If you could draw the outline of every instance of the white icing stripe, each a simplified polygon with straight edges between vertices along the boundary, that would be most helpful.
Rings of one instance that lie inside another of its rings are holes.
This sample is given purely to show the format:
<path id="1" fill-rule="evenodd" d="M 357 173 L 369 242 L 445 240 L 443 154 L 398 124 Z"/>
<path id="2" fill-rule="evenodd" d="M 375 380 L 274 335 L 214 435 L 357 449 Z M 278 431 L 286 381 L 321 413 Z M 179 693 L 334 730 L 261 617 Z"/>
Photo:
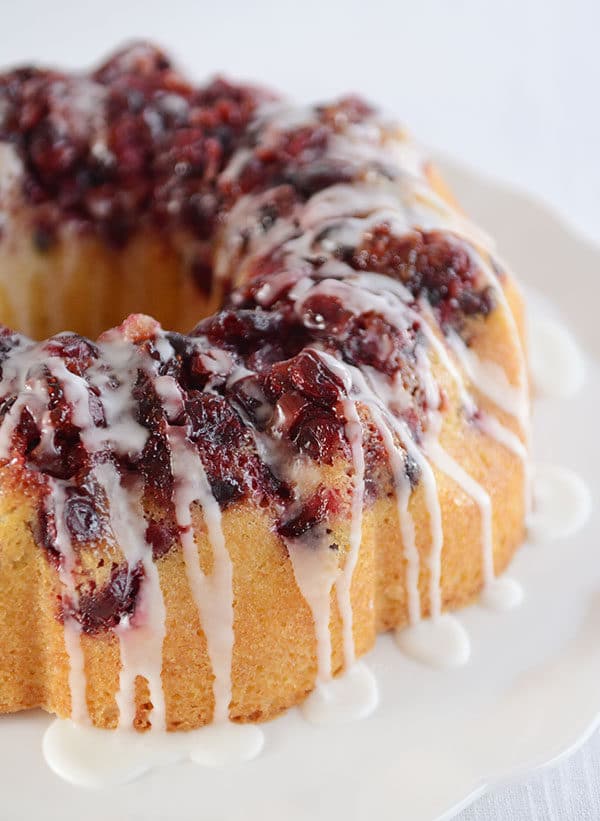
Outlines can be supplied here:
<path id="1" fill-rule="evenodd" d="M 431 545 L 429 559 L 430 581 L 430 601 L 431 617 L 436 618 L 441 614 L 441 561 L 444 537 L 443 533 L 441 511 L 436 479 L 427 460 L 415 444 L 405 423 L 389 412 L 382 397 L 381 382 L 378 391 L 373 385 L 372 379 L 369 386 L 364 374 L 354 368 L 353 374 L 361 399 L 372 409 L 376 409 L 376 413 L 383 413 L 385 421 L 397 435 L 408 456 L 414 460 L 420 471 L 420 480 L 423 485 L 430 529 Z M 410 623 L 416 623 L 421 617 L 420 604 L 419 611 L 414 610 Z M 413 569 L 413 584 L 418 585 L 418 574 Z M 404 461 L 402 471 L 406 477 Z M 396 495 L 400 489 L 396 484 Z"/>
<path id="2" fill-rule="evenodd" d="M 481 534 L 484 584 L 489 584 L 495 579 L 494 568 L 492 522 L 492 508 L 490 496 L 441 446 L 436 438 L 431 437 L 426 444 L 426 452 L 436 466 L 451 479 L 457 483 L 465 493 L 473 499 L 479 508 L 481 520 Z"/>
<path id="3" fill-rule="evenodd" d="M 65 521 L 66 487 L 60 480 L 50 478 L 48 495 L 46 501 L 48 513 L 54 521 L 56 532 L 56 543 L 61 555 L 58 567 L 62 601 L 65 647 L 69 661 L 69 672 L 68 676 L 71 704 L 71 719 L 78 724 L 85 724 L 89 722 L 86 694 L 87 685 L 85 672 L 83 651 L 81 645 L 81 629 L 79 623 L 69 612 L 71 607 L 77 608 L 79 597 L 74 581 L 73 574 L 75 559 L 70 533 Z"/>
<path id="4" fill-rule="evenodd" d="M 64 616 L 64 641 L 69 663 L 68 683 L 71 701 L 71 711 L 70 716 L 71 720 L 79 725 L 85 725 L 90 723 L 87 701 L 87 680 L 85 670 L 85 663 L 83 651 L 81 644 L 81 629 L 79 623 L 71 616 Z M 62 577 L 60 583 L 64 583 Z"/>
<path id="5" fill-rule="evenodd" d="M 336 553 L 330 549 L 326 543 L 315 545 L 302 544 L 302 539 L 286 541 L 297 584 L 312 613 L 317 643 L 318 681 L 323 684 L 331 680 L 331 660 L 330 603 L 332 586 L 335 585 L 339 610 L 342 622 L 344 661 L 347 669 L 354 665 L 356 657 L 353 629 L 353 613 L 351 597 L 351 585 L 361 546 L 364 484 L 364 457 L 362 439 L 362 423 L 353 401 L 345 399 L 344 410 L 346 417 L 346 435 L 351 447 L 353 469 L 351 519 L 348 550 L 343 568 L 340 572 Z"/>
<path id="6" fill-rule="evenodd" d="M 491 436 L 521 459 L 527 468 L 529 464 L 529 454 L 527 448 L 516 434 L 505 426 L 501 424 L 497 418 L 482 411 L 476 421 L 477 426 L 487 434 Z"/>
<path id="7" fill-rule="evenodd" d="M 147 679 L 152 706 L 151 723 L 159 729 L 165 727 L 165 707 L 161 675 L 162 671 L 162 647 L 166 629 L 166 613 L 157 569 L 152 558 L 152 549 L 145 537 L 146 526 L 142 504 L 140 486 L 124 489 L 117 470 L 112 462 L 104 462 L 92 468 L 92 476 L 104 493 L 108 502 L 111 527 L 118 544 L 128 564 L 129 573 L 135 573 L 138 566 L 143 570 L 136 606 L 137 619 L 133 626 L 126 616 L 114 630 L 120 641 L 121 668 L 119 692 L 116 699 L 120 714 L 119 726 L 131 726 L 136 713 L 135 700 L 135 682 L 137 675 Z M 65 396 L 72 410 L 74 424 L 80 427 L 80 436 L 92 459 L 105 445 L 108 437 L 114 436 L 114 431 L 105 432 L 97 428 L 90 413 L 88 388 L 84 380 L 67 369 L 61 360 L 49 356 L 46 363 L 51 373 L 59 379 Z M 136 421 L 126 419 L 133 409 L 133 402 L 129 397 L 130 385 L 114 401 L 119 403 L 118 409 L 119 423 L 126 440 L 135 441 Z M 58 545 L 62 553 L 63 541 Z M 113 405 L 113 413 L 118 405 Z"/>
<path id="8" fill-rule="evenodd" d="M 441 569 L 443 545 L 444 541 L 440 501 L 435 476 L 428 461 L 414 443 L 406 425 L 387 411 L 384 416 L 393 430 L 399 437 L 402 445 L 408 454 L 416 463 L 420 472 L 420 480 L 423 486 L 425 501 L 429 522 L 431 544 L 428 563 L 430 576 L 429 590 L 430 606 L 430 614 L 433 619 L 440 617 L 442 607 L 441 584 Z M 379 400 L 374 403 L 367 398 L 367 403 L 381 411 L 381 405 Z M 419 608 L 418 618 L 415 612 L 415 622 L 411 618 L 411 623 L 416 623 L 422 615 Z M 418 575 L 415 582 L 418 584 Z"/>
<path id="9" fill-rule="evenodd" d="M 346 435 L 351 447 L 353 470 L 352 482 L 353 486 L 349 549 L 342 572 L 336 583 L 338 605 L 342 620 L 344 655 L 346 668 L 352 667 L 356 659 L 353 631 L 353 612 L 351 598 L 351 589 L 353 574 L 358 560 L 362 537 L 362 526 L 365 464 L 363 446 L 363 427 L 353 400 L 344 400 L 344 409 L 346 420 Z"/>
<path id="10" fill-rule="evenodd" d="M 527 448 L 516 434 L 505 426 L 501 424 L 497 418 L 481 411 L 475 423 L 479 428 L 517 456 L 521 460 L 523 471 L 524 499 L 524 507 L 526 516 L 531 509 L 532 497 L 532 472 L 530 455 Z"/>
<path id="11" fill-rule="evenodd" d="M 489 585 L 493 579 L 493 542 L 491 508 L 491 499 L 484 489 L 441 449 L 438 442 L 436 449 L 437 465 L 441 470 L 443 464 L 452 472 L 452 476 L 479 506 L 482 518 L 482 545 L 484 560 L 484 575 Z M 459 372 L 450 359 L 426 318 L 428 311 L 427 306 L 422 305 L 422 311 L 419 315 L 403 303 L 404 289 L 392 283 L 389 288 L 398 299 L 397 308 L 387 309 L 387 314 L 397 327 L 402 328 L 411 320 L 419 322 L 442 365 L 450 375 L 456 386 L 463 406 L 467 412 L 474 412 L 475 404 L 467 391 Z M 525 509 L 530 510 L 530 475 L 528 451 L 516 434 L 506 428 L 494 417 L 488 414 L 481 414 L 480 428 L 486 432 L 522 459 L 524 474 Z M 373 276 L 371 281 L 363 276 L 360 280 L 363 290 L 356 297 L 357 305 L 362 303 L 362 310 L 372 308 L 386 315 L 386 308 L 365 298 L 365 291 L 372 293 L 373 285 L 386 286 L 388 281 L 381 283 L 379 278 Z M 512 392 L 509 405 L 518 420 L 525 423 L 522 387 L 510 388 Z M 353 292 L 349 284 L 326 281 L 318 286 L 339 295 L 340 286 L 346 295 Z M 439 391 L 434 381 L 430 389 L 429 404 L 434 409 L 438 403 L 434 395 Z M 441 574 L 441 543 L 440 539 L 439 559 L 432 562 L 432 573 Z M 426 385 L 431 382 L 428 362 L 423 362 L 422 378 Z M 441 606 L 436 605 L 440 598 L 437 593 L 432 600 L 432 612 L 441 612 Z M 493 373 L 502 375 L 502 385 L 506 382 L 504 372 L 498 367 Z M 480 361 L 469 351 L 472 361 Z M 431 555 L 435 557 L 437 551 L 433 548 Z M 378 296 L 384 297 L 384 288 Z M 465 345 L 460 341 L 462 348 L 468 351 Z M 527 433 L 527 423 L 523 430 Z M 439 584 L 434 588 L 439 591 Z"/>
<path id="12" fill-rule="evenodd" d="M 414 528 L 409 523 L 408 503 L 409 493 L 404 505 L 402 486 L 406 484 L 405 464 L 390 436 L 390 428 L 398 435 L 402 446 L 419 468 L 424 489 L 430 527 L 431 545 L 429 564 L 430 574 L 430 606 L 432 618 L 437 618 L 441 612 L 441 562 L 443 543 L 443 535 L 440 502 L 435 477 L 428 462 L 414 442 L 404 422 L 395 417 L 386 406 L 383 382 L 367 382 L 366 375 L 357 368 L 343 363 L 326 353 L 319 352 L 327 366 L 342 379 L 347 391 L 355 394 L 357 401 L 364 403 L 369 409 L 386 445 L 391 443 L 392 451 L 388 451 L 394 474 L 394 463 L 400 475 L 395 481 L 395 492 L 400 515 L 401 528 L 406 528 L 403 538 L 404 549 L 411 551 L 411 560 L 406 563 L 411 566 L 407 581 L 411 622 L 416 623 L 421 617 L 420 601 L 418 597 L 418 556 L 411 532 Z M 402 468 L 397 462 L 400 457 Z"/>
<path id="13" fill-rule="evenodd" d="M 213 691 L 215 704 L 213 718 L 214 723 L 228 721 L 231 696 L 231 669 L 234 639 L 233 586 L 233 568 L 222 530 L 220 507 L 211 490 L 204 467 L 196 449 L 188 439 L 186 429 L 169 427 L 168 437 L 171 453 L 171 465 L 174 483 L 173 497 L 177 522 L 181 532 L 181 540 L 186 570 L 191 590 L 200 618 L 214 675 Z M 212 551 L 212 571 L 208 576 L 201 568 L 192 520 L 192 506 L 196 501 L 201 505 Z"/>
<path id="14" fill-rule="evenodd" d="M 299 590 L 310 609 L 314 621 L 317 650 L 317 682 L 323 684 L 330 681 L 332 676 L 331 663 L 331 652 L 332 648 L 330 627 L 331 605 L 331 591 L 339 575 L 338 557 L 334 551 L 330 550 L 328 545 L 323 543 L 316 546 L 297 543 L 302 540 L 285 540 Z"/>
<path id="15" fill-rule="evenodd" d="M 393 478 L 399 522 L 406 563 L 406 584 L 409 621 L 412 625 L 421 619 L 421 606 L 419 586 L 420 558 L 416 543 L 414 522 L 409 510 L 409 504 L 411 493 L 410 481 L 406 475 L 405 463 L 379 410 L 375 405 L 370 405 L 369 409 L 374 422 L 382 437 L 390 463 Z"/>
<path id="16" fill-rule="evenodd" d="M 232 664 L 234 640 L 234 611 L 233 566 L 223 532 L 221 509 L 213 493 L 197 448 L 190 439 L 191 431 L 189 426 L 168 426 L 167 431 L 173 480 L 173 498 L 176 520 L 180 530 L 183 555 L 190 588 L 200 619 L 214 676 L 213 687 L 214 702 L 213 723 L 223 723 L 229 721 L 229 708 L 232 696 Z M 168 376 L 159 376 L 154 381 L 154 387 L 168 418 L 179 414 L 184 408 L 181 390 L 176 380 Z M 212 570 L 206 575 L 202 569 L 193 527 L 192 508 L 195 503 L 200 503 L 211 549 Z M 156 346 L 165 361 L 174 352 L 166 337 L 158 337 Z M 218 369 L 223 363 L 213 360 L 212 365 Z M 212 363 L 205 360 L 207 367 Z"/>
<path id="17" fill-rule="evenodd" d="M 520 386 L 516 387 L 509 382 L 503 368 L 495 362 L 482 360 L 464 344 L 462 340 L 456 334 L 448 334 L 448 341 L 473 385 L 500 408 L 518 420 L 525 430 L 528 423 L 528 405 L 523 400 L 523 391 Z"/>
<path id="18" fill-rule="evenodd" d="M 94 468 L 93 475 L 105 493 L 110 504 L 110 517 L 116 540 L 124 555 L 132 574 L 139 564 L 144 571 L 132 624 L 126 616 L 114 630 L 120 640 L 121 658 L 120 689 L 116 699 L 120 712 L 119 726 L 130 727 L 136 713 L 134 684 L 138 675 L 147 678 L 153 708 L 151 717 L 152 725 L 161 730 L 165 725 L 165 708 L 161 675 L 162 669 L 162 647 L 166 629 L 166 613 L 157 569 L 152 558 L 152 550 L 145 537 L 146 524 L 141 503 L 141 488 L 124 490 L 117 470 L 112 463 L 106 462 Z"/>

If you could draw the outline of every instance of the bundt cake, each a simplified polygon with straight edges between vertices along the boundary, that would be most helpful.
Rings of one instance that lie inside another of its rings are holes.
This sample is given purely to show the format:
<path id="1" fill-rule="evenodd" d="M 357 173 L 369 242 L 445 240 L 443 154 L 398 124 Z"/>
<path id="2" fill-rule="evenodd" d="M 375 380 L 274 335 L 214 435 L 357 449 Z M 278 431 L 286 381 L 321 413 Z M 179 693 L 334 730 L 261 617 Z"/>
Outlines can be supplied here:
<path id="1" fill-rule="evenodd" d="M 434 625 L 483 594 L 492 604 L 506 588 L 498 578 L 523 538 L 527 496 L 528 386 L 522 339 L 522 303 L 515 283 L 405 133 L 356 96 L 312 107 L 293 107 L 266 91 L 221 80 L 194 87 L 152 46 L 136 43 L 88 75 L 21 67 L 0 77 L 0 656 L 0 713 L 35 707 L 99 727 L 190 729 L 212 722 L 268 720 L 353 665 L 383 631 L 411 627 L 399 637 L 409 649 L 424 618 Z"/>

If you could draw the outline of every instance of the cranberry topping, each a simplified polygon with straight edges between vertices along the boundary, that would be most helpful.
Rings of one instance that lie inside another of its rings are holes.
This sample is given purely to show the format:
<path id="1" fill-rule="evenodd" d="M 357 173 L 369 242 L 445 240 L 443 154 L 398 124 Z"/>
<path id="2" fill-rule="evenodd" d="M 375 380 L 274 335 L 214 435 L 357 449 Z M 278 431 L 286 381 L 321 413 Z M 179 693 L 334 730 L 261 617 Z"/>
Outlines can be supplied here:
<path id="1" fill-rule="evenodd" d="M 65 521 L 72 538 L 75 542 L 83 543 L 100 539 L 104 532 L 103 517 L 97 507 L 95 498 L 91 491 L 84 486 L 68 488 L 66 493 L 67 497 L 65 505 Z"/>
<path id="2" fill-rule="evenodd" d="M 39 428 L 30 411 L 25 407 L 21 413 L 20 417 L 13 434 L 12 445 L 15 452 L 20 455 L 26 456 L 33 452 L 39 444 L 41 439 L 41 434 Z M 15 402 L 15 397 L 13 397 L 3 404 L 3 412 L 8 412 L 11 405 Z"/>
<path id="3" fill-rule="evenodd" d="M 72 609 L 71 613 L 80 624 L 83 632 L 93 635 L 116 627 L 125 617 L 133 617 L 142 580 L 144 575 L 142 566 L 139 564 L 132 568 L 127 565 L 119 565 L 114 567 L 111 573 L 109 581 L 103 586 L 98 588 L 92 583 L 80 592 L 78 606 Z"/>
<path id="4" fill-rule="evenodd" d="M 88 454 L 80 440 L 78 428 L 73 424 L 71 407 L 65 398 L 61 382 L 55 377 L 46 372 L 46 383 L 48 394 L 48 405 L 52 429 L 50 443 L 42 441 L 38 424 L 32 425 L 32 418 L 29 410 L 25 408 L 22 413 L 13 437 L 13 446 L 18 453 L 27 456 L 27 462 L 41 472 L 58 479 L 71 479 L 88 465 Z"/>
<path id="5" fill-rule="evenodd" d="M 402 281 L 416 298 L 424 295 L 436 310 L 443 325 L 460 325 L 465 316 L 487 316 L 494 307 L 492 290 L 488 287 L 480 287 L 481 276 L 464 244 L 446 234 L 434 231 L 428 232 L 417 231 L 398 237 L 393 234 L 389 225 L 383 223 L 370 231 L 364 238 L 363 243 L 350 257 L 350 264 L 357 269 L 389 275 Z"/>
<path id="6" fill-rule="evenodd" d="M 215 498 L 223 507 L 246 496 L 253 496 L 259 501 L 288 497 L 289 492 L 285 485 L 277 480 L 266 465 L 258 458 L 251 433 L 244 425 L 227 400 L 221 397 L 192 391 L 185 403 L 186 413 L 190 426 L 190 438 L 197 447 Z"/>
<path id="7" fill-rule="evenodd" d="M 413 355 L 414 347 L 414 334 L 400 331 L 380 315 L 371 311 L 353 318 L 346 327 L 346 335 L 342 345 L 342 352 L 346 361 L 354 365 L 368 365 L 390 376 L 401 370 L 406 368 L 407 360 L 414 361 Z"/>
<path id="8" fill-rule="evenodd" d="M 336 456 L 347 455 L 349 451 L 345 433 L 346 418 L 340 402 L 344 394 L 344 388 L 339 378 L 325 364 L 316 352 L 307 350 L 290 360 L 275 365 L 264 377 L 263 388 L 274 406 L 272 421 L 277 434 L 283 434 L 298 451 L 321 463 L 331 464 Z"/>
<path id="9" fill-rule="evenodd" d="M 146 540 L 152 547 L 152 554 L 155 561 L 168 553 L 173 544 L 177 543 L 178 537 L 178 532 L 177 528 L 160 521 L 153 520 L 148 523 L 146 531 Z"/>
<path id="10" fill-rule="evenodd" d="M 339 499 L 337 493 L 320 485 L 313 495 L 303 503 L 300 509 L 288 518 L 280 521 L 277 526 L 277 531 L 283 538 L 290 539 L 300 538 L 339 511 Z"/>
<path id="11" fill-rule="evenodd" d="M 279 186 L 290 186 L 301 199 L 305 200 L 329 186 L 352 181 L 356 175 L 356 169 L 346 163 L 327 157 L 332 128 L 318 122 L 280 133 L 272 143 L 259 143 L 242 169 L 237 179 L 233 181 L 223 180 L 223 189 L 229 198 L 236 198 L 241 194 L 261 191 Z"/>
<path id="12" fill-rule="evenodd" d="M 316 331 L 325 331 L 335 336 L 339 336 L 346 333 L 353 317 L 352 312 L 344 308 L 341 301 L 337 297 L 321 294 L 317 294 L 304 301 L 304 315 L 303 319 L 305 326 Z"/>
<path id="13" fill-rule="evenodd" d="M 156 224 L 183 225 L 200 238 L 211 237 L 221 204 L 216 179 L 243 137 L 257 104 L 271 97 L 264 92 L 218 79 L 201 88 L 192 88 L 172 66 L 161 51 L 147 44 L 136 44 L 118 53 L 95 72 L 85 77 L 29 68 L 21 69 L 0 76 L 0 139 L 14 144 L 25 166 L 23 193 L 30 203 L 44 206 L 43 233 L 36 231 L 36 246 L 45 251 L 52 243 L 54 229 L 65 217 L 93 227 L 109 244 L 123 245 L 146 214 Z"/>
<path id="14" fill-rule="evenodd" d="M 265 380 L 265 387 L 271 396 L 279 398 L 287 390 L 297 391 L 312 402 L 327 408 L 333 405 L 343 394 L 344 388 L 340 378 L 328 368 L 318 353 L 312 350 L 306 350 L 290 361 L 274 365 Z"/>
<path id="15" fill-rule="evenodd" d="M 236 183 L 242 193 L 248 193 L 261 189 L 270 188 L 289 182 L 288 177 L 298 167 L 311 164 L 323 157 L 328 146 L 329 130 L 319 125 L 306 125 L 290 131 L 281 132 L 272 144 L 258 144 L 251 157 L 243 167 Z"/>
<path id="16" fill-rule="evenodd" d="M 35 543 L 40 547 L 44 548 L 49 559 L 57 567 L 61 557 L 56 545 L 56 529 L 53 516 L 49 514 L 45 506 L 41 503 L 37 510 L 37 514 L 36 518 L 31 524 L 31 530 Z"/>
<path id="17" fill-rule="evenodd" d="M 277 339 L 288 329 L 284 327 L 284 318 L 279 312 L 265 312 L 261 310 L 241 310 L 225 310 L 201 322 L 194 333 L 198 335 L 204 335 L 211 344 L 233 350 L 242 355 L 247 355 L 271 340 Z"/>
<path id="18" fill-rule="evenodd" d="M 81 376 L 99 356 L 97 345 L 80 335 L 69 333 L 61 333 L 47 340 L 43 347 L 47 355 L 63 359 L 67 368 L 74 373 Z"/>
<path id="19" fill-rule="evenodd" d="M 145 374 L 139 371 L 137 383 L 133 391 L 133 397 L 137 402 L 137 421 L 150 432 L 136 466 L 144 479 L 146 488 L 154 493 L 161 499 L 169 499 L 172 491 L 172 478 L 170 460 L 170 451 L 165 436 L 165 423 L 163 406 L 156 394 L 151 379 Z"/>
<path id="20" fill-rule="evenodd" d="M 114 83 L 119 80 L 126 79 L 132 75 L 151 77 L 157 73 L 171 70 L 171 62 L 165 53 L 157 47 L 143 41 L 138 41 L 121 48 L 106 60 L 94 73 L 94 78 L 99 82 L 106 84 Z"/>

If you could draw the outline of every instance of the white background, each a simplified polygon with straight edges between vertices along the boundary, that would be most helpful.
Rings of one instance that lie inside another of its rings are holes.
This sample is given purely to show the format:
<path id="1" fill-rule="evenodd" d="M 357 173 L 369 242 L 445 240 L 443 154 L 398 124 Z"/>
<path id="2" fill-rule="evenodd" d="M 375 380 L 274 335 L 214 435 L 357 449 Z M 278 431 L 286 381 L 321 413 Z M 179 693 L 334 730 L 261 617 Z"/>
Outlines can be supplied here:
<path id="1" fill-rule="evenodd" d="M 485 172 L 545 199 L 576 227 L 600 242 L 600 2 L 596 0 L 445 0 L 420 0 L 412 3 L 371 0 L 272 2 L 153 0 L 80 0 L 76 4 L 60 0 L 1 0 L 0 63 L 47 62 L 80 67 L 91 64 L 125 38 L 145 36 L 164 44 L 199 78 L 217 72 L 267 83 L 298 99 L 313 101 L 349 91 L 359 91 L 389 109 L 427 144 Z M 497 791 L 464 813 L 463 820 L 600 819 L 600 741 L 596 737 L 576 758 L 545 775 L 534 774 L 519 785 Z"/>
<path id="2" fill-rule="evenodd" d="M 580 227 L 600 239 L 600 62 L 599 53 L 600 5 L 597 0 L 424 0 L 413 2 L 370 0 L 278 0 L 209 0 L 142 0 L 50 0 L 1 0 L 0 62 L 43 60 L 81 67 L 95 60 L 124 38 L 147 36 L 165 44 L 200 77 L 217 71 L 270 84 L 297 98 L 311 101 L 351 90 L 360 91 L 389 108 L 424 141 L 490 173 L 543 196 Z"/>

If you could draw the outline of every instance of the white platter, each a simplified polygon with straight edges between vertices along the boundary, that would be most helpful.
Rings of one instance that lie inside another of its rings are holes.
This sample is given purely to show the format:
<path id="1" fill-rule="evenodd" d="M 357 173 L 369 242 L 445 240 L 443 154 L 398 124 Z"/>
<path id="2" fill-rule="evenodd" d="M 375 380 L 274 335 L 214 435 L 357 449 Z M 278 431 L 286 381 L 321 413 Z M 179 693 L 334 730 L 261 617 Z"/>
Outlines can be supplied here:
<path id="1" fill-rule="evenodd" d="M 0 719 L 0 817 L 16 821 L 23 819 L 114 821 L 201 821 L 284 821 L 327 820 L 429 821 L 449 817 L 489 787 L 528 768 L 545 764 L 577 746 L 595 728 L 600 710 L 600 566 L 596 536 L 600 522 L 596 502 L 600 493 L 598 414 L 600 407 L 600 364 L 592 358 L 600 352 L 600 318 L 598 312 L 600 252 L 577 237 L 550 212 L 525 197 L 443 161 L 447 176 L 467 211 L 497 238 L 499 248 L 524 282 L 545 294 L 588 352 L 586 385 L 575 399 L 538 403 L 534 431 L 537 458 L 572 467 L 588 481 L 595 507 L 589 525 L 573 539 L 523 548 L 510 573 L 524 584 L 527 596 L 520 609 L 503 615 L 474 607 L 460 615 L 472 638 L 472 661 L 463 669 L 440 673 L 420 666 L 402 657 L 388 637 L 381 639 L 367 660 L 380 682 L 381 705 L 372 718 L 347 726 L 317 729 L 304 722 L 296 710 L 267 726 L 265 752 L 256 760 L 233 768 L 210 770 L 183 763 L 155 771 L 130 784 L 95 792 L 74 788 L 51 773 L 42 759 L 41 740 L 49 719 L 38 712 Z"/>

